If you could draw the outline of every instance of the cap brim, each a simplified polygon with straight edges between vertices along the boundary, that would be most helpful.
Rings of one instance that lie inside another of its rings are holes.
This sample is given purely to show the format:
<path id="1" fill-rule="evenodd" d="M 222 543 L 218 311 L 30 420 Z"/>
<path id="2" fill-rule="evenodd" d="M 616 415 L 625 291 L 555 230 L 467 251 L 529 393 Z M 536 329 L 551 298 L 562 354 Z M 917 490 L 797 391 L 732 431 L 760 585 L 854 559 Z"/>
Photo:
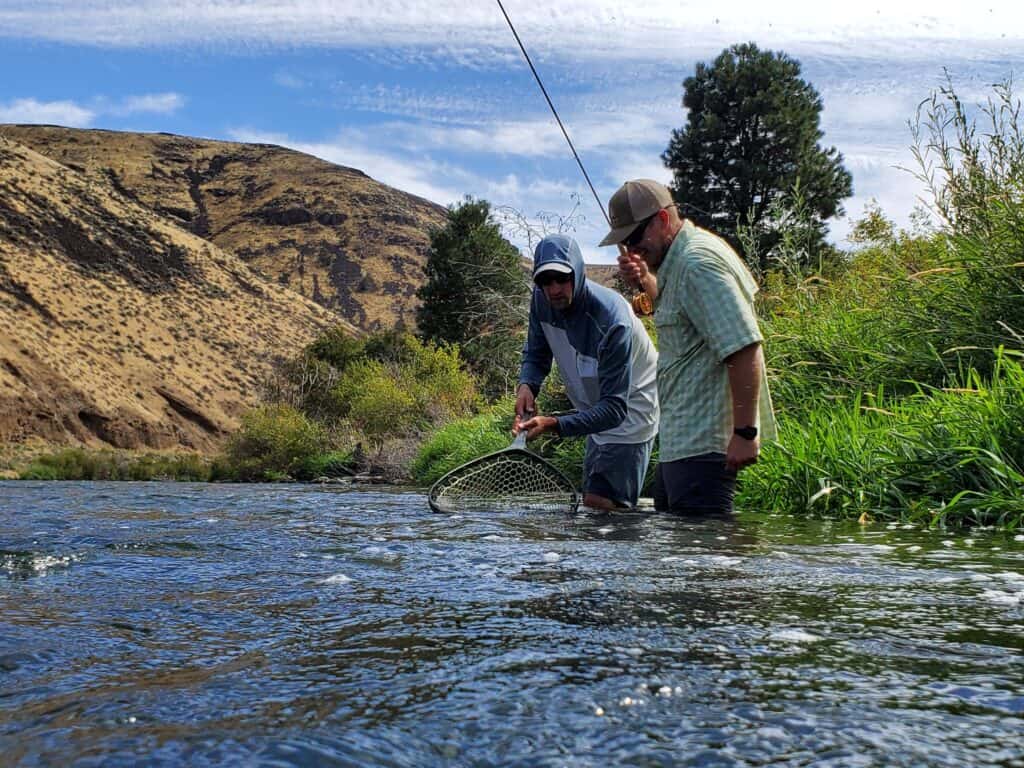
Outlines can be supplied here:
<path id="1" fill-rule="evenodd" d="M 640 222 L 635 222 L 625 226 L 612 229 L 599 244 L 599 247 L 619 244 L 631 234 L 636 228 Z"/>
<path id="2" fill-rule="evenodd" d="M 555 262 L 550 262 L 541 265 L 536 269 L 534 270 L 533 275 L 535 277 L 546 272 L 554 272 L 562 274 L 571 274 L 573 271 L 571 266 L 566 264 Z"/>

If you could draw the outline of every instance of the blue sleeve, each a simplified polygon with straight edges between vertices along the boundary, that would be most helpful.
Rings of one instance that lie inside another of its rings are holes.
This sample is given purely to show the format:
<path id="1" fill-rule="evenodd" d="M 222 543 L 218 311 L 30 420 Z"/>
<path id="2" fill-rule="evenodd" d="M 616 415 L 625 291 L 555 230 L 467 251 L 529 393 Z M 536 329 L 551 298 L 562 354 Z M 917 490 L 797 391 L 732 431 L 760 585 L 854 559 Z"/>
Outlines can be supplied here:
<path id="1" fill-rule="evenodd" d="M 522 354 L 521 365 L 518 383 L 528 385 L 536 397 L 544 380 L 550 371 L 553 357 L 552 352 L 537 317 L 536 295 L 534 295 L 531 304 L 527 337 Z"/>
<path id="2" fill-rule="evenodd" d="M 614 325 L 602 341 L 598 351 L 598 374 L 600 390 L 600 399 L 595 405 L 578 413 L 558 418 L 559 433 L 564 437 L 578 436 L 602 432 L 619 426 L 625 419 L 627 412 L 627 401 L 631 386 L 632 364 L 632 329 L 623 325 Z"/>

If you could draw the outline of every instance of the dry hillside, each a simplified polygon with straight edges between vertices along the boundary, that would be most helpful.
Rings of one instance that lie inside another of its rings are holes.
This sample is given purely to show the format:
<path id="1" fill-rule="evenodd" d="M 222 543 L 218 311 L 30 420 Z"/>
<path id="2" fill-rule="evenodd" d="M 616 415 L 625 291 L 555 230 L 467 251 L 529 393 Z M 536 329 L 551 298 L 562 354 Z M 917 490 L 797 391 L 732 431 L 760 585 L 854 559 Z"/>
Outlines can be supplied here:
<path id="1" fill-rule="evenodd" d="M 126 197 L 233 254 L 269 278 L 339 314 L 364 330 L 414 323 L 415 291 L 423 282 L 429 228 L 445 221 L 443 207 L 376 182 L 360 171 L 329 163 L 305 154 L 275 146 L 214 141 L 163 134 L 145 134 L 39 126 L 2 125 L 0 134 L 87 176 L 97 184 L 111 185 Z"/>
<path id="2" fill-rule="evenodd" d="M 0 442 L 17 442 L 33 434 L 55 442 L 79 442 L 96 445 L 211 448 L 238 423 L 239 414 L 257 402 L 257 390 L 274 356 L 292 354 L 321 330 L 338 322 L 337 315 L 256 274 L 239 259 L 153 213 L 156 200 L 187 213 L 190 186 L 183 191 L 154 164 L 149 203 L 142 205 L 143 194 L 126 189 L 142 157 L 127 153 L 112 175 L 79 172 L 0 136 L 0 363 Z M 222 227 L 223 218 L 206 209 L 206 228 Z M 165 164 L 179 140 L 164 139 Z M 180 173 L 188 175 L 191 161 L 182 155 Z M 227 156 L 236 157 L 248 150 L 233 147 Z M 231 238 L 230 226 L 219 236 Z"/>

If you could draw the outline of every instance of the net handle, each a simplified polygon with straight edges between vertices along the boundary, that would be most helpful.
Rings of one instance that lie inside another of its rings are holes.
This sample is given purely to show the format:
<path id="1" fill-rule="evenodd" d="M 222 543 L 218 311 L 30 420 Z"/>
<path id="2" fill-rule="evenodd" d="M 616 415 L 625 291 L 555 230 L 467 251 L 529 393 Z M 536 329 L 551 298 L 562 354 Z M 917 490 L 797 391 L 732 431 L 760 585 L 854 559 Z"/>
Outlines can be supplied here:
<path id="1" fill-rule="evenodd" d="M 528 430 L 524 429 L 520 429 L 509 449 L 513 449 L 526 450 L 526 443 Z M 531 409 L 524 409 L 521 420 L 528 420 L 534 416 L 535 411 Z"/>

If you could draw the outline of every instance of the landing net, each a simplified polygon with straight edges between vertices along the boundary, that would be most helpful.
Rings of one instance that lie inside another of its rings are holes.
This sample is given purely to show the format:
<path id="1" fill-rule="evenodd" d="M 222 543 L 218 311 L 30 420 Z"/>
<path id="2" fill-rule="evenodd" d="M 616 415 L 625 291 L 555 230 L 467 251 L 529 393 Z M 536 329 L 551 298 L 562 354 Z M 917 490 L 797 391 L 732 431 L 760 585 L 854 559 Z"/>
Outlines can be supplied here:
<path id="1" fill-rule="evenodd" d="M 579 505 L 579 497 L 573 484 L 552 464 L 526 450 L 510 448 L 467 463 L 445 475 L 430 490 L 428 501 L 434 511 L 447 513 L 474 510 L 536 510 L 574 513 Z"/>

